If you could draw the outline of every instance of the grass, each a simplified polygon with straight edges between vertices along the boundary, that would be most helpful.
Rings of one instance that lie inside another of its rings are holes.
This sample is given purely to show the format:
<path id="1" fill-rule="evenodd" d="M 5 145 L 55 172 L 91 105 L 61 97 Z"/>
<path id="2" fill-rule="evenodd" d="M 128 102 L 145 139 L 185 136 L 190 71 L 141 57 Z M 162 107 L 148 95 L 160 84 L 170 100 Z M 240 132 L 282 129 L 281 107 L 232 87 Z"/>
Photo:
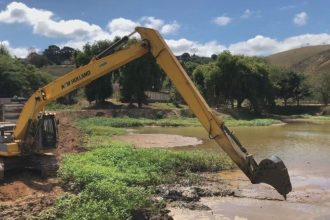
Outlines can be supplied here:
<path id="1" fill-rule="evenodd" d="M 49 111 L 57 111 L 70 110 L 74 110 L 74 108 L 75 110 L 74 105 L 66 105 L 55 102 L 50 102 L 52 103 L 48 103 L 46 106 L 46 110 Z"/>
<path id="2" fill-rule="evenodd" d="M 152 200 L 155 193 L 155 187 L 160 184 L 176 183 L 183 179 L 192 182 L 198 180 L 195 173 L 207 171 L 212 172 L 232 168 L 233 164 L 229 158 L 222 154 L 216 155 L 199 151 L 179 151 L 160 149 L 137 149 L 126 143 L 112 141 L 111 136 L 126 131 L 122 128 L 131 125 L 155 123 L 153 120 L 124 118 L 118 119 L 97 117 L 85 119 L 78 119 L 74 122 L 80 127 L 84 135 L 84 145 L 88 146 L 91 150 L 83 153 L 66 155 L 62 157 L 61 166 L 58 174 L 62 184 L 69 192 L 59 198 L 55 206 L 40 213 L 40 218 L 47 219 L 132 219 L 137 212 L 159 213 L 165 210 L 165 202 L 156 202 Z M 175 122 L 164 121 L 160 124 L 171 124 Z M 188 123 L 192 119 L 187 119 Z"/>
<path id="3" fill-rule="evenodd" d="M 159 119 L 134 118 L 125 117 L 121 118 L 97 117 L 86 118 L 88 119 L 81 118 L 77 120 L 78 125 L 84 129 L 90 128 L 90 130 L 94 130 L 100 128 L 98 126 L 118 128 L 130 127 L 151 126 L 201 126 L 197 118 L 179 117 L 174 117 Z M 236 120 L 229 116 L 224 116 L 226 117 L 222 117 L 226 124 L 233 127 L 238 126 L 265 126 L 282 123 L 280 120 L 273 119 L 267 118 L 244 120 Z M 93 129 L 91 126 L 95 126 Z M 111 133 L 114 131 L 110 131 Z"/>
<path id="4" fill-rule="evenodd" d="M 304 115 L 303 117 L 304 119 L 308 119 L 318 121 L 326 121 L 330 120 L 330 115 L 325 115 L 323 116 L 319 115 L 321 116 L 308 115 Z"/>
<path id="5" fill-rule="evenodd" d="M 266 58 L 271 62 L 271 63 L 288 67 L 299 62 L 300 61 L 304 60 L 326 50 L 330 49 L 330 45 L 319 45 L 315 46 L 311 46 L 295 49 L 290 50 L 275 54 L 272 55 Z"/>
<path id="6" fill-rule="evenodd" d="M 282 122 L 282 121 L 275 119 L 268 118 L 264 118 L 245 120 L 238 120 L 231 118 L 227 118 L 226 120 L 225 118 L 225 122 L 229 127 L 246 126 L 268 126 L 276 124 L 281 124 Z"/>
<path id="7" fill-rule="evenodd" d="M 84 144 L 90 151 L 78 154 L 70 154 L 62 157 L 62 164 L 58 173 L 62 184 L 69 192 L 62 196 L 52 208 L 40 213 L 43 219 L 132 219 L 136 213 L 142 210 L 148 213 L 159 213 L 164 211 L 165 207 L 164 202 L 156 202 L 152 199 L 155 193 L 155 187 L 160 184 L 177 183 L 184 179 L 193 182 L 198 180 L 197 172 L 214 172 L 232 168 L 234 163 L 224 154 L 213 154 L 202 151 L 179 151 L 160 149 L 137 149 L 126 143 L 112 141 L 112 136 L 126 132 L 125 127 L 153 125 L 160 126 L 200 126 L 196 118 L 167 118 L 155 120 L 142 118 L 119 118 L 93 117 L 91 118 L 76 118 L 75 123 L 82 130 Z M 278 121 L 270 119 L 235 120 L 227 115 L 224 119 L 229 126 L 269 125 Z"/>
<path id="8" fill-rule="evenodd" d="M 51 216 L 57 219 L 131 219 L 137 211 L 144 210 L 150 213 L 158 213 L 164 209 L 164 204 L 160 202 L 155 202 L 151 199 L 155 190 L 155 186 L 165 183 L 174 183 L 183 178 L 193 181 L 194 177 L 193 173 L 207 171 L 209 172 L 232 168 L 232 163 L 229 158 L 223 155 L 216 155 L 197 151 L 193 152 L 175 151 L 160 149 L 137 149 L 126 143 L 120 142 L 113 142 L 96 146 L 95 145 L 93 150 L 81 154 L 67 155 L 62 158 L 62 165 L 58 173 L 63 185 L 71 191 L 80 193 L 78 194 L 67 194 L 59 199 L 55 207 L 46 215 Z M 93 138 L 87 138 L 87 145 L 94 143 Z M 105 137 L 103 133 L 95 132 L 99 134 L 99 138 Z"/>
<path id="9" fill-rule="evenodd" d="M 166 103 L 168 102 L 151 102 L 153 103 L 149 103 L 149 105 L 151 108 L 162 109 L 179 109 L 177 108 L 179 107 L 174 104 L 170 102 Z M 182 106 L 183 108 L 183 105 Z"/>
<path id="10" fill-rule="evenodd" d="M 152 119 L 142 118 L 132 118 L 126 117 L 120 118 L 98 117 L 90 117 L 92 118 L 82 119 L 78 119 L 78 125 L 84 127 L 91 124 L 95 125 L 120 128 L 127 127 L 151 126 L 197 126 L 200 124 L 199 123 L 196 118 L 183 118 L 185 117 L 175 118 Z"/>

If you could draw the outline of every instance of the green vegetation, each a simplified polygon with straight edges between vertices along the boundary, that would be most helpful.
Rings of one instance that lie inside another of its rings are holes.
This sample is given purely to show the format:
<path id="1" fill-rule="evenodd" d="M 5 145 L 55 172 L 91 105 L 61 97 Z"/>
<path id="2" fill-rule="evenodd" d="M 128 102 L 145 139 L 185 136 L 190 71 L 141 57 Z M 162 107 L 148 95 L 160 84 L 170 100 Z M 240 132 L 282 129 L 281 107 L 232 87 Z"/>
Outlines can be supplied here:
<path id="1" fill-rule="evenodd" d="M 89 102 L 94 101 L 98 104 L 101 104 L 105 102 L 105 99 L 111 96 L 113 92 L 112 83 L 112 75 L 116 73 L 116 71 L 112 71 L 108 73 L 88 84 L 85 88 L 85 96 Z M 100 53 L 110 46 L 113 42 L 106 40 L 101 41 L 97 41 L 91 45 L 88 43 L 83 46 L 83 50 L 75 52 L 75 58 L 76 66 L 80 66 L 88 64 L 92 58 Z"/>
<path id="2" fill-rule="evenodd" d="M 78 119 L 77 121 L 78 125 L 84 129 L 90 129 L 87 127 L 96 126 L 100 126 L 118 128 L 130 127 L 149 126 L 199 126 L 201 125 L 197 119 L 198 118 L 187 118 L 183 117 L 177 118 L 172 117 L 170 118 L 157 119 L 135 118 L 119 118 L 97 117 L 92 117 L 85 119 Z M 229 116 L 222 117 L 223 119 L 228 126 L 264 126 L 281 123 L 281 121 L 274 119 L 267 118 L 263 119 L 236 120 Z"/>
<path id="3" fill-rule="evenodd" d="M 315 77 L 310 80 L 312 87 L 314 91 L 315 96 L 326 105 L 328 105 L 330 101 L 330 72 L 323 72 L 321 73 L 320 73 Z"/>
<path id="4" fill-rule="evenodd" d="M 164 75 L 151 53 L 148 53 L 143 56 L 125 65 L 121 69 L 120 78 L 121 92 L 122 100 L 131 104 L 135 102 L 141 108 L 143 104 L 147 104 L 147 97 L 144 93 L 148 90 L 159 90 L 161 88 Z"/>
<path id="5" fill-rule="evenodd" d="M 245 126 L 267 126 L 277 124 L 279 124 L 284 123 L 279 120 L 267 118 L 260 118 L 262 119 L 257 119 L 243 120 L 229 119 L 225 120 L 226 125 L 230 126 L 228 127 Z"/>
<path id="6" fill-rule="evenodd" d="M 31 65 L 25 64 L 19 60 L 15 58 L 13 58 L 7 53 L 5 49 L 1 49 L 0 52 L 0 97 L 10 97 L 17 96 L 28 97 L 35 91 L 42 86 L 49 82 L 51 78 L 48 74 L 42 72 L 33 66 Z"/>
<path id="7" fill-rule="evenodd" d="M 308 119 L 310 119 L 314 121 L 330 121 L 330 115 L 319 116 L 309 115 L 304 115 L 303 118 Z"/>
<path id="8" fill-rule="evenodd" d="M 46 66 L 42 66 L 44 67 L 40 68 L 43 72 L 47 72 L 48 73 L 55 78 L 59 77 L 65 74 L 70 72 L 76 68 L 74 65 L 48 65 Z"/>
<path id="9" fill-rule="evenodd" d="M 60 199 L 57 205 L 57 217 L 63 219 L 126 219 L 131 218 L 134 212 L 141 209 L 147 210 L 150 212 L 156 212 L 163 207 L 159 203 L 151 201 L 151 197 L 154 192 L 154 186 L 164 183 L 173 183 L 177 181 L 181 178 L 187 178 L 191 172 L 210 171 L 217 171 L 230 168 L 232 165 L 227 158 L 223 156 L 192 152 L 180 152 L 156 149 L 136 149 L 124 143 L 112 143 L 105 146 L 99 146 L 95 150 L 80 154 L 66 156 L 63 160 L 63 164 L 59 173 L 64 185 L 70 186 L 72 190 L 81 192 L 76 196 L 70 195 Z"/>
<path id="10" fill-rule="evenodd" d="M 54 219 L 131 219 L 135 212 L 142 211 L 150 213 L 158 213 L 165 208 L 164 203 L 152 201 L 152 198 L 155 192 L 155 186 L 166 183 L 176 183 L 183 179 L 191 181 L 197 181 L 198 179 L 194 173 L 207 171 L 210 172 L 232 168 L 232 162 L 224 155 L 216 155 L 198 151 L 192 152 L 177 151 L 160 149 L 137 149 L 125 143 L 112 141 L 111 136 L 125 131 L 121 128 L 115 128 L 111 126 L 123 127 L 134 124 L 141 123 L 150 123 L 150 120 L 144 119 L 115 119 L 102 118 L 77 119 L 76 122 L 85 135 L 84 141 L 85 146 L 94 149 L 84 153 L 67 155 L 62 158 L 62 165 L 59 171 L 59 175 L 63 185 L 70 191 L 75 192 L 79 192 L 79 194 L 68 193 L 59 199 L 54 207 L 42 213 L 43 218 Z"/>
<path id="11" fill-rule="evenodd" d="M 116 127 L 128 127 L 149 126 L 194 126 L 199 125 L 199 123 L 196 118 L 169 118 L 157 119 L 135 118 L 131 118 L 127 117 L 121 118 L 96 117 L 95 117 L 90 117 L 92 118 L 82 119 L 78 120 L 79 125 L 84 127 L 92 124 L 96 124 L 101 126 Z"/>

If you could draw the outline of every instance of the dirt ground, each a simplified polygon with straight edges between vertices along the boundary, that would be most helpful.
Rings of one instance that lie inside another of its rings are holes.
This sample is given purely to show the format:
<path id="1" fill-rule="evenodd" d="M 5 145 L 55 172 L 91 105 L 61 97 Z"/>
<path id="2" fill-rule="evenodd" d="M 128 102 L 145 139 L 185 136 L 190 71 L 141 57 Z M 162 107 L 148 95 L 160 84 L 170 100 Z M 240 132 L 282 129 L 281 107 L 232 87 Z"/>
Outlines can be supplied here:
<path id="1" fill-rule="evenodd" d="M 198 202 L 209 209 L 199 209 L 195 210 L 183 207 L 168 207 L 172 211 L 169 213 L 175 220 L 211 219 L 232 220 L 243 220 L 252 219 L 256 220 L 271 219 L 289 220 L 294 219 L 305 220 L 309 219 L 326 220 L 330 219 L 330 195 L 329 186 L 330 182 L 328 178 L 311 175 L 307 176 L 303 173 L 296 172 L 292 172 L 291 179 L 293 186 L 293 191 L 289 193 L 286 201 L 271 187 L 265 184 L 252 185 L 242 172 L 238 170 L 233 171 L 227 171 L 215 174 L 208 174 L 208 178 L 212 179 L 233 192 L 230 196 L 208 196 L 200 199 Z"/>
<path id="2" fill-rule="evenodd" d="M 38 215 L 43 210 L 53 205 L 57 197 L 64 193 L 60 186 L 57 178 L 51 178 L 45 179 L 40 177 L 40 172 L 25 170 L 27 171 L 18 171 L 5 173 L 6 177 L 4 182 L 0 184 L 0 219 L 13 220 L 18 220 L 30 219 Z M 80 131 L 72 124 L 70 115 L 65 113 L 61 113 L 56 116 L 59 120 L 59 130 L 60 132 L 58 149 L 57 149 L 56 154 L 59 159 L 63 153 L 80 152 L 84 150 L 80 145 Z"/>
<path id="3" fill-rule="evenodd" d="M 197 139 L 199 138 L 191 137 L 185 137 L 180 135 L 160 134 L 138 134 L 130 133 L 132 134 L 123 135 L 114 137 L 115 140 L 125 141 L 132 144 L 136 147 L 150 148 L 157 147 L 169 148 L 173 147 L 186 146 L 202 144 L 202 140 Z"/>

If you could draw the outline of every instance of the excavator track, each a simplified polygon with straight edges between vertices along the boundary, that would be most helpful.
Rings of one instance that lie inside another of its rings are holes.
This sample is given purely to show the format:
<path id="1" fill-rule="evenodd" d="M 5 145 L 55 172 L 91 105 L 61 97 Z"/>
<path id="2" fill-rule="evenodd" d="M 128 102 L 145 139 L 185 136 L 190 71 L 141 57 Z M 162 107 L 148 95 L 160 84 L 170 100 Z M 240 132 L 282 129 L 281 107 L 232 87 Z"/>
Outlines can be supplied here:
<path id="1" fill-rule="evenodd" d="M 58 168 L 59 168 L 58 161 L 55 155 L 51 154 L 39 154 L 35 155 L 25 156 L 20 157 L 0 158 L 0 182 L 4 180 L 5 179 L 5 175 L 4 174 L 6 170 L 6 172 L 10 172 L 13 170 L 33 170 L 40 171 L 40 173 L 43 178 L 54 177 L 56 176 Z"/>
<path id="2" fill-rule="evenodd" d="M 40 170 L 41 174 L 41 176 L 45 178 L 50 177 L 54 177 L 57 175 L 57 171 L 59 167 L 58 162 L 58 161 L 55 155 L 50 154 L 46 154 L 44 155 L 38 155 L 38 161 L 39 167 L 35 167 L 35 169 Z"/>

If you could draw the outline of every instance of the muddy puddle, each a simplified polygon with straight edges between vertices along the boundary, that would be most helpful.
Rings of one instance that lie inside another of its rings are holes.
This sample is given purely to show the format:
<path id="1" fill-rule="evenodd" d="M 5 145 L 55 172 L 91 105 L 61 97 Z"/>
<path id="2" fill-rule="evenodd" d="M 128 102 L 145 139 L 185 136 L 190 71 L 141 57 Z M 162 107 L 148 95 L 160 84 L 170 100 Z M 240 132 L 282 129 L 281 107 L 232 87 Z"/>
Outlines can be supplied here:
<path id="1" fill-rule="evenodd" d="M 318 124 L 300 123 L 280 126 L 256 127 L 247 127 L 233 128 L 235 133 L 246 147 L 250 153 L 254 155 L 257 161 L 259 161 L 271 155 L 277 155 L 284 161 L 289 171 L 293 188 L 286 201 L 277 192 L 267 185 L 264 184 L 252 185 L 244 175 L 238 170 L 216 174 L 231 187 L 234 192 L 234 196 L 222 197 L 203 197 L 200 202 L 209 207 L 211 210 L 194 210 L 172 207 L 170 209 L 174 219 L 232 219 L 236 220 L 241 219 L 330 219 L 330 123 Z M 202 141 L 202 144 L 195 144 L 178 147 L 174 149 L 183 150 L 192 150 L 196 149 L 219 153 L 222 151 L 214 142 L 208 139 L 207 133 L 202 128 L 196 127 L 181 128 L 140 128 L 134 131 L 134 133 L 148 134 L 158 134 L 181 135 L 185 137 L 195 137 Z"/>

